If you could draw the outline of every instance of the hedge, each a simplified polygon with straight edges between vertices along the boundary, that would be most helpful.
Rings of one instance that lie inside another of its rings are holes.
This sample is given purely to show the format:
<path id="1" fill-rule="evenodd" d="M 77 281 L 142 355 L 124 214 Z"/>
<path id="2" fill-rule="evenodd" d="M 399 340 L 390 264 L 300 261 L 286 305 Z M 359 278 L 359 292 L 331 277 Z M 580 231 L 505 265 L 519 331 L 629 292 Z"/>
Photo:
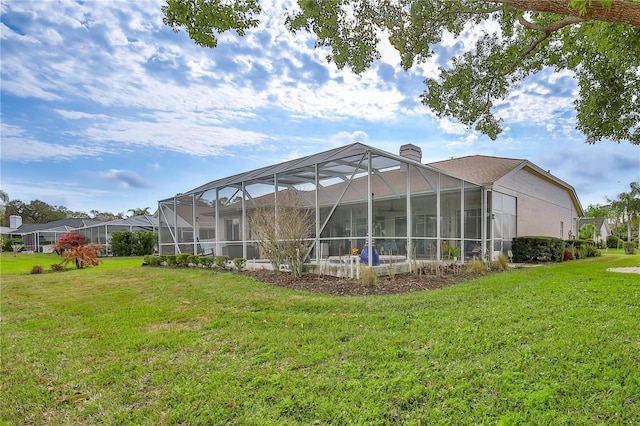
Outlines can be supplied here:
<path id="1" fill-rule="evenodd" d="M 513 238 L 512 247 L 513 261 L 516 262 L 554 261 L 559 262 L 563 260 L 565 244 L 563 240 L 559 238 L 539 236 L 525 236 Z"/>

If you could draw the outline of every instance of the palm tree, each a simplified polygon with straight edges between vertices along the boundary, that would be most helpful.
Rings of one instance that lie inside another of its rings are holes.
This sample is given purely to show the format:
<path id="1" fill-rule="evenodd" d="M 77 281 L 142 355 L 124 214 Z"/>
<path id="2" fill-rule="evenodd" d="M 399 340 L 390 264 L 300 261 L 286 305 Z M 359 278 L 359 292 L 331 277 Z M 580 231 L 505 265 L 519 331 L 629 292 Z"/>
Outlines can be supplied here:
<path id="1" fill-rule="evenodd" d="M 128 211 L 132 213 L 131 216 L 137 216 L 150 215 L 150 207 L 146 207 L 144 208 L 139 208 L 129 209 Z"/>
<path id="2" fill-rule="evenodd" d="M 617 200 L 610 200 L 611 202 L 612 209 L 626 216 L 627 230 L 627 240 L 632 242 L 632 221 L 635 215 L 640 214 L 640 183 L 636 182 L 632 182 L 630 185 L 631 189 L 629 192 L 619 194 Z"/>

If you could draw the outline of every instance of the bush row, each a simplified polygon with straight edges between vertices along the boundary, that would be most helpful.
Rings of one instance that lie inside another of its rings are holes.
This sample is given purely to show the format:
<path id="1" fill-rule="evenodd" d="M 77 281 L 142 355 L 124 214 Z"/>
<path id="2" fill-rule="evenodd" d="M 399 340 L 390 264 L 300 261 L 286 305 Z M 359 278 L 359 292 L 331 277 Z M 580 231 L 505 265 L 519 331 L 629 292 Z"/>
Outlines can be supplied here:
<path id="1" fill-rule="evenodd" d="M 151 255 L 154 251 L 157 239 L 157 234 L 149 231 L 140 231 L 136 232 L 124 231 L 114 231 L 111 235 L 110 245 L 113 255 L 118 256 L 136 256 Z"/>
<path id="2" fill-rule="evenodd" d="M 601 255 L 593 240 L 563 240 L 559 238 L 534 236 L 514 237 L 512 245 L 513 262 L 520 262 L 551 261 L 559 262 L 565 260 L 581 259 L 589 257 L 596 257 Z"/>
<path id="3" fill-rule="evenodd" d="M 144 257 L 143 265 L 154 266 L 181 267 L 201 267 L 207 269 L 214 269 L 227 270 L 235 268 L 240 271 L 244 269 L 247 260 L 243 258 L 236 258 L 230 261 L 228 256 L 224 255 L 216 256 L 198 256 L 190 254 L 179 254 L 175 255 L 148 255 Z"/>

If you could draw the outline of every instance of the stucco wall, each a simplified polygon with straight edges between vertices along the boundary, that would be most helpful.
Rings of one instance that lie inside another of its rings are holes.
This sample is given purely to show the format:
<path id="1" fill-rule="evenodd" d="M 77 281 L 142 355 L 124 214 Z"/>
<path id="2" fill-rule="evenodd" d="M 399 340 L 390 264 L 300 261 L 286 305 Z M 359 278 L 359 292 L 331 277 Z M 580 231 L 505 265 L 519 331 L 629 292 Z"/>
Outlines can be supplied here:
<path id="1" fill-rule="evenodd" d="M 568 190 L 526 168 L 524 168 L 513 173 L 507 175 L 494 184 L 494 190 L 517 196 L 517 236 L 533 235 L 538 236 L 549 236 L 567 239 L 571 230 L 575 236 L 575 219 L 578 214 Z"/>

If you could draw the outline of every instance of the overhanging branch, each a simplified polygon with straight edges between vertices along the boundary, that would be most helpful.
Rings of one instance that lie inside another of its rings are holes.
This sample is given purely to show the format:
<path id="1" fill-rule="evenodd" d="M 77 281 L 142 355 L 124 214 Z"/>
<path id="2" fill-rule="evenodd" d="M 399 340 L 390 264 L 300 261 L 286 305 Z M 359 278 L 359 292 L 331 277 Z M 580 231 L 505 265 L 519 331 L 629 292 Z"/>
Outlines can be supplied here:
<path id="1" fill-rule="evenodd" d="M 511 6 L 523 11 L 531 11 L 553 13 L 560 15 L 569 16 L 585 20 L 589 20 L 624 23 L 629 24 L 635 27 L 640 27 L 640 3 L 621 0 L 611 0 L 610 6 L 603 6 L 599 0 L 593 0 L 586 8 L 585 13 L 581 15 L 577 9 L 570 7 L 570 0 L 480 0 L 478 1 L 489 3 L 500 3 L 506 5 Z"/>

